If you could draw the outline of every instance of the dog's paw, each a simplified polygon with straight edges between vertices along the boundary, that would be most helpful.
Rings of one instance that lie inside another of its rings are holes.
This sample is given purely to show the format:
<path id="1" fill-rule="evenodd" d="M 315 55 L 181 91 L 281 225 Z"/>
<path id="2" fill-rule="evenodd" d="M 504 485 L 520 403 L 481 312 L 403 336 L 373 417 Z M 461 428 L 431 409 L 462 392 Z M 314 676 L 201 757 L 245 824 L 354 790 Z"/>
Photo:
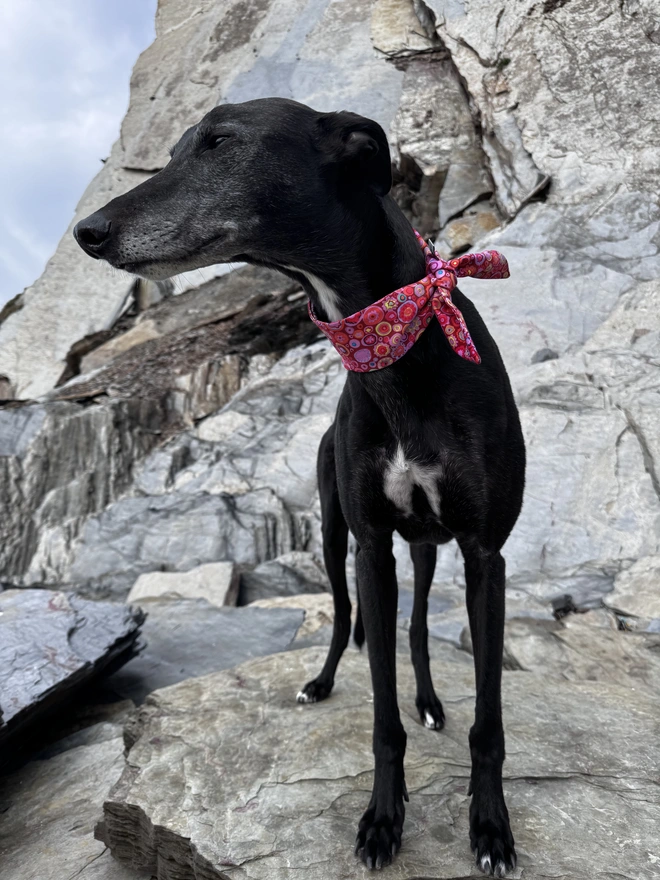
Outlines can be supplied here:
<path id="1" fill-rule="evenodd" d="M 296 698 L 298 703 L 312 703 L 319 702 L 325 699 L 330 695 L 332 688 L 332 684 L 329 684 L 319 679 L 315 679 L 307 683 L 298 693 Z"/>
<path id="2" fill-rule="evenodd" d="M 355 847 L 355 853 L 360 856 L 367 868 L 372 869 L 379 869 L 389 864 L 400 849 L 405 811 L 402 797 L 400 803 L 395 810 L 394 816 L 380 815 L 376 818 L 376 806 L 370 805 L 359 823 Z"/>
<path id="3" fill-rule="evenodd" d="M 476 858 L 476 864 L 485 875 L 505 878 L 506 872 L 515 870 L 517 859 L 506 806 L 503 799 L 491 801 L 488 805 L 478 805 L 473 797 L 470 814 L 470 839 L 472 850 Z"/>
<path id="4" fill-rule="evenodd" d="M 445 717 L 442 705 L 435 693 L 431 699 L 417 697 L 416 704 L 420 718 L 423 724 L 427 729 L 439 731 L 444 727 L 445 721 Z"/>

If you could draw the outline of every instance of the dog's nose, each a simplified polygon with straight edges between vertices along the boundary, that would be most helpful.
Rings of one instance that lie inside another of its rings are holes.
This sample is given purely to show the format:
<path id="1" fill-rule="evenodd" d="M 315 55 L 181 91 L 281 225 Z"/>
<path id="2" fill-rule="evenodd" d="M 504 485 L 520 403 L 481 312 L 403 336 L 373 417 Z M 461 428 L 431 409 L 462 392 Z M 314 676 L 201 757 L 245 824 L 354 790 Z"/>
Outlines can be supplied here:
<path id="1" fill-rule="evenodd" d="M 109 238 L 111 227 L 111 222 L 105 217 L 101 211 L 98 211 L 82 220 L 74 227 L 73 233 L 78 243 L 85 252 L 91 256 L 97 258 L 99 257 L 99 251 Z"/>

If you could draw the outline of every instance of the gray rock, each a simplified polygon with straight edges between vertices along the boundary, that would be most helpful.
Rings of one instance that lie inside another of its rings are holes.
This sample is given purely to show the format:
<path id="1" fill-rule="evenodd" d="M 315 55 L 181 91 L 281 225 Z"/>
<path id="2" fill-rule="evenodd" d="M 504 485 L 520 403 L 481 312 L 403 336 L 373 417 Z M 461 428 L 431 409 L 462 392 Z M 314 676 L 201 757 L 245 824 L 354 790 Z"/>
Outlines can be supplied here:
<path id="1" fill-rule="evenodd" d="M 136 652 L 136 643 L 144 617 L 141 611 L 124 606 L 85 601 L 75 594 L 42 590 L 7 590 L 0 593 L 0 744 L 5 750 L 56 706 L 67 701 L 84 686 L 107 669 L 127 662 Z"/>
<path id="2" fill-rule="evenodd" d="M 244 571 L 241 577 L 240 604 L 251 604 L 258 600 L 282 596 L 292 596 L 303 593 L 326 593 L 330 588 L 323 564 L 315 554 L 295 551 L 258 565 L 253 571 Z"/>
<path id="3" fill-rule="evenodd" d="M 614 590 L 603 598 L 607 606 L 626 616 L 647 620 L 660 618 L 660 558 L 651 556 L 639 560 L 629 567 L 618 574 L 614 582 Z"/>
<path id="4" fill-rule="evenodd" d="M 129 753 L 126 771 L 106 802 L 100 836 L 124 863 L 155 872 L 159 880 L 254 878 L 276 880 L 304 875 L 312 880 L 363 876 L 364 869 L 352 853 L 356 824 L 368 800 L 372 777 L 370 680 L 366 658 L 349 650 L 343 658 L 332 699 L 307 708 L 294 703 L 297 687 L 318 672 L 325 650 L 312 648 L 249 662 L 234 670 L 208 676 L 156 692 L 142 712 L 139 737 Z M 657 694 L 609 682 L 569 682 L 521 672 L 505 672 L 503 695 L 507 748 L 504 783 L 523 875 L 536 880 L 552 873 L 586 880 L 598 873 L 652 878 L 654 869 L 647 856 L 656 851 L 655 829 L 660 813 L 656 781 L 660 759 L 655 738 Z M 467 733 L 473 714 L 473 672 L 463 653 L 445 646 L 441 659 L 432 660 L 432 671 L 447 705 L 448 723 L 444 733 L 432 734 L 419 724 L 414 706 L 414 677 L 409 662 L 400 662 L 398 679 L 403 716 L 408 735 L 407 783 L 410 794 L 402 852 L 389 871 L 393 878 L 463 878 L 475 872 L 468 841 L 468 786 L 470 767 Z M 638 837 L 630 843 L 631 827 Z"/>
<path id="5" fill-rule="evenodd" d="M 160 401 L 126 400 L 103 406 L 83 408 L 73 403 L 35 404 L 0 410 L 0 497 L 4 513 L 0 521 L 0 570 L 4 581 L 20 585 L 67 583 L 67 577 L 61 577 L 68 547 L 89 515 L 97 513 L 130 487 L 136 465 L 157 443 L 170 418 Z"/>
<path id="6" fill-rule="evenodd" d="M 0 323 L 0 372 L 9 380 L 16 398 L 27 399 L 40 397 L 52 388 L 66 367 L 66 357 L 74 343 L 90 333 L 107 329 L 114 323 L 132 287 L 132 279 L 123 273 L 115 273 L 107 266 L 90 260 L 79 247 L 72 236 L 72 229 L 76 222 L 114 197 L 144 181 L 148 175 L 122 168 L 118 151 L 119 144 L 115 144 L 109 158 L 86 190 L 77 206 L 76 213 L 41 277 L 23 293 L 21 310 L 16 311 Z"/>
<path id="7" fill-rule="evenodd" d="M 166 572 L 160 571 L 147 573 L 140 576 L 131 589 L 126 600 L 128 604 L 153 599 L 204 599 L 212 605 L 219 607 L 236 605 L 238 596 L 239 576 L 233 563 L 229 562 L 203 564 L 186 572 Z"/>
<path id="8" fill-rule="evenodd" d="M 546 361 L 555 359 L 559 357 L 558 353 L 552 349 L 548 348 L 542 348 L 534 353 L 531 359 L 531 364 L 541 363 Z"/>
<path id="9" fill-rule="evenodd" d="M 284 93 L 326 110 L 342 106 L 365 113 L 385 124 L 402 184 L 397 196 L 409 216 L 446 249 L 497 247 L 508 257 L 513 274 L 504 282 L 463 282 L 499 344 L 519 400 L 530 460 L 523 514 L 505 548 L 510 590 L 523 592 L 526 612 L 545 616 L 552 600 L 566 593 L 579 608 L 596 606 L 633 562 L 658 555 L 660 422 L 658 394 L 660 237 L 659 172 L 653 145 L 658 141 L 657 16 L 649 0 L 623 2 L 604 19 L 590 0 L 555 3 L 437 0 L 424 3 L 360 2 L 347 13 L 343 2 L 328 0 L 306 9 L 278 0 L 264 0 L 244 15 L 205 0 L 190 14 L 178 0 L 159 5 L 157 40 L 137 64 L 122 139 L 83 204 L 94 206 L 132 182 L 166 161 L 165 148 L 217 101 Z M 162 568 L 178 572 L 222 559 L 255 567 L 289 551 L 321 552 L 315 473 L 315 449 L 333 414 L 345 375 L 326 342 L 296 347 L 274 364 L 266 332 L 274 322 L 241 316 L 243 359 L 230 348 L 224 320 L 211 320 L 240 303 L 241 276 L 161 301 L 132 320 L 131 327 L 164 335 L 134 345 L 123 309 L 124 286 L 109 283 L 68 237 L 37 286 L 3 313 L 0 335 L 0 375 L 15 397 L 51 387 L 75 347 L 91 335 L 104 365 L 91 376 L 75 377 L 51 396 L 81 395 L 88 407 L 4 409 L 0 433 L 13 436 L 0 460 L 0 496 L 9 515 L 0 525 L 1 579 L 18 584 L 70 584 L 121 596 L 142 572 Z M 462 561 L 454 543 L 440 549 L 436 584 L 455 588 L 462 583 Z M 454 604 L 434 630 L 456 641 L 460 613 Z M 406 547 L 397 541 L 398 570 L 403 586 L 410 586 L 412 570 Z M 647 630 L 653 619 L 621 610 L 626 622 Z M 278 339 L 299 339 L 286 321 Z M 304 321 L 304 303 L 294 299 L 290 305 Z M 136 403 L 148 392 L 158 403 Z"/>
<path id="10" fill-rule="evenodd" d="M 151 691 L 191 678 L 231 667 L 248 659 L 287 650 L 304 620 L 304 611 L 293 609 L 233 608 L 218 608 L 201 599 L 189 600 L 152 600 L 144 605 L 148 615 L 142 631 L 147 645 L 143 653 L 104 681 L 105 691 L 140 704 Z"/>
<path id="11" fill-rule="evenodd" d="M 541 676 L 574 681 L 603 681 L 626 685 L 633 689 L 641 689 L 657 695 L 660 678 L 660 636 L 654 634 L 634 633 L 597 626 L 591 613 L 572 615 L 559 622 L 528 619 L 516 619 L 507 622 L 505 632 L 505 652 L 511 668 L 533 672 Z"/>
<path id="12" fill-rule="evenodd" d="M 124 746 L 120 727 L 112 726 L 112 735 L 95 740 L 93 744 L 78 745 L 46 761 L 35 761 L 2 780 L 0 840 L 0 860 L 3 876 L 9 880 L 63 880 L 74 877 L 87 880 L 147 880 L 148 875 L 139 874 L 117 863 L 105 846 L 94 838 L 93 829 L 101 815 L 103 799 L 122 771 Z"/>
<path id="13" fill-rule="evenodd" d="M 304 621 L 296 633 L 295 642 L 306 641 L 313 637 L 317 638 L 318 631 L 325 630 L 324 635 L 325 639 L 329 644 L 334 616 L 334 609 L 332 596 L 327 593 L 315 594 L 303 593 L 290 596 L 284 596 L 260 599 L 251 603 L 251 607 L 264 608 L 288 608 L 299 609 L 304 612 Z M 352 616 L 355 617 L 355 609 Z"/>

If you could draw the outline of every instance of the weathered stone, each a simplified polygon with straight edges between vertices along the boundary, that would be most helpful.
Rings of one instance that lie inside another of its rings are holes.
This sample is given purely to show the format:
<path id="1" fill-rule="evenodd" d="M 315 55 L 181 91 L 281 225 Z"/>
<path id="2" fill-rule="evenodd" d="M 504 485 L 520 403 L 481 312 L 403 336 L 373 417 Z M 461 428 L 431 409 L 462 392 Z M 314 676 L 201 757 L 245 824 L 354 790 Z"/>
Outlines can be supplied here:
<path id="1" fill-rule="evenodd" d="M 4 750 L 57 705 L 65 702 L 104 670 L 127 662 L 136 652 L 136 643 L 144 617 L 140 611 L 123 606 L 85 601 L 75 594 L 42 590 L 7 590 L 0 593 L 0 743 Z"/>
<path id="2" fill-rule="evenodd" d="M 2 780 L 0 839 L 0 861 L 3 877 L 9 880 L 64 880 L 70 878 L 85 880 L 138 880 L 147 877 L 117 863 L 105 846 L 94 839 L 93 829 L 101 814 L 104 797 L 117 780 L 123 767 L 123 743 L 120 726 L 112 725 L 111 734 L 98 740 L 99 730 L 90 735 L 90 743 L 71 748 L 48 760 L 35 761 Z"/>
<path id="3" fill-rule="evenodd" d="M 77 206 L 76 213 L 42 276 L 23 293 L 21 309 L 8 316 L 0 326 L 0 372 L 10 380 L 17 398 L 26 399 L 39 397 L 50 390 L 64 370 L 68 351 L 77 340 L 91 333 L 112 326 L 132 288 L 132 279 L 124 273 L 118 273 L 90 259 L 79 247 L 71 234 L 75 222 L 116 196 L 146 179 L 146 174 L 122 169 L 118 152 L 119 144 L 115 144 L 110 157 L 86 190 Z"/>
<path id="4" fill-rule="evenodd" d="M 131 589 L 126 600 L 127 604 L 153 599 L 204 599 L 212 605 L 219 607 L 236 605 L 239 585 L 239 575 L 232 561 L 205 564 L 183 572 L 156 571 L 143 574 L 139 577 Z"/>
<path id="5" fill-rule="evenodd" d="M 251 571 L 244 571 L 241 578 L 240 604 L 251 604 L 258 600 L 280 596 L 292 596 L 303 593 L 320 593 L 329 591 L 329 583 L 322 562 L 312 554 L 294 550 L 275 559 L 264 562 Z"/>
<path id="6" fill-rule="evenodd" d="M 639 560 L 627 569 L 620 572 L 615 578 L 613 591 L 604 597 L 605 604 L 624 615 L 646 620 L 660 618 L 660 558 L 656 556 L 650 556 Z"/>
<path id="7" fill-rule="evenodd" d="M 307 638 L 315 634 L 324 627 L 331 627 L 334 619 L 334 609 L 332 596 L 327 593 L 314 594 L 308 593 L 304 593 L 288 596 L 278 596 L 256 600 L 250 603 L 250 607 L 268 608 L 289 608 L 300 609 L 304 611 L 304 620 L 296 635 L 296 641 Z"/>
<path id="8" fill-rule="evenodd" d="M 657 694 L 660 677 L 660 636 L 626 632 L 609 627 L 605 628 L 595 626 L 590 619 L 593 611 L 582 615 L 571 615 L 560 622 L 529 619 L 508 620 L 505 631 L 505 652 L 510 668 L 533 672 L 545 678 L 551 677 L 574 681 L 603 681 L 626 685 L 638 690 L 642 688 Z"/>
<path id="9" fill-rule="evenodd" d="M 0 570 L 4 581 L 24 585 L 49 583 L 57 586 L 68 581 L 61 576 L 69 547 L 87 516 L 98 512 L 130 487 L 135 467 L 156 444 L 169 421 L 169 415 L 160 401 L 127 400 L 100 407 L 82 407 L 72 403 L 38 404 L 0 409 L 0 496 L 4 513 L 0 520 Z"/>
<path id="10" fill-rule="evenodd" d="M 10 469 L 7 489 L 16 495 L 17 514 L 3 523 L 10 538 L 2 549 L 11 562 L 11 579 L 16 583 L 69 583 L 96 595 L 125 595 L 141 573 L 157 570 L 183 571 L 210 561 L 231 560 L 251 566 L 296 549 L 306 549 L 318 534 L 315 450 L 329 422 L 344 380 L 337 354 L 329 354 L 324 342 L 287 353 L 265 376 L 258 369 L 236 395 L 228 411 L 246 416 L 245 430 L 228 432 L 224 440 L 211 444 L 183 434 L 141 462 L 139 454 L 115 469 L 115 457 L 122 447 L 96 452 L 94 445 L 77 454 L 73 443 L 62 443 L 50 456 L 54 464 L 58 454 L 68 463 L 50 471 L 54 485 L 52 496 L 69 505 L 54 510 L 50 521 L 35 489 L 18 497 Z M 19 463 L 39 487 L 45 475 L 36 466 L 38 452 L 53 435 L 49 425 L 44 441 L 35 427 L 30 429 L 37 439 L 28 445 L 28 432 L 12 426 L 12 435 L 23 437 L 21 450 L 7 447 L 10 453 L 24 456 Z M 79 468 L 86 455 L 102 458 L 94 485 L 107 494 L 105 510 L 88 510 L 96 496 L 86 493 L 78 507 L 72 488 L 92 479 L 93 464 Z M 21 503 L 36 506 L 34 545 L 19 539 Z M 66 405 L 82 420 L 106 418 L 112 409 Z M 148 433 L 136 418 L 136 439 L 155 444 L 161 435 Z M 122 481 L 124 498 L 108 490 L 106 472 Z M 132 496 L 127 490 L 133 478 Z M 8 467 L 17 467 L 10 457 Z M 93 440 L 104 440 L 103 432 Z"/>
<path id="11" fill-rule="evenodd" d="M 296 283 L 277 272 L 266 268 L 246 266 L 208 281 L 197 287 L 166 298 L 144 311 L 140 309 L 132 320 L 125 320 L 121 332 L 86 355 L 81 362 L 80 372 L 84 374 L 105 365 L 130 349 L 147 341 L 221 322 L 226 322 L 265 299 L 287 296 L 298 289 Z"/>
<path id="12" fill-rule="evenodd" d="M 117 696 L 140 703 L 154 690 L 197 676 L 231 667 L 248 659 L 287 650 L 293 641 L 304 617 L 301 609 L 219 608 L 202 599 L 187 600 L 151 600 L 144 605 L 148 616 L 143 628 L 147 648 L 104 682 L 104 688 Z"/>
<path id="13" fill-rule="evenodd" d="M 351 649 L 343 657 L 332 698 L 310 708 L 295 705 L 295 690 L 319 670 L 325 650 L 313 648 L 250 662 L 234 670 L 190 681 L 154 694 L 142 712 L 140 735 L 129 754 L 125 774 L 106 801 L 100 835 L 123 862 L 155 872 L 159 880 L 280 879 L 303 875 L 311 880 L 362 876 L 364 869 L 353 854 L 355 829 L 371 788 L 371 684 L 366 658 Z M 586 879 L 597 874 L 619 873 L 651 880 L 656 847 L 654 826 L 660 816 L 656 781 L 660 759 L 655 740 L 657 695 L 608 682 L 548 682 L 527 672 L 505 672 L 503 697 L 507 742 L 505 787 L 522 873 L 533 880 L 554 874 Z M 467 735 L 473 712 L 473 672 L 463 653 L 445 646 L 441 659 L 432 660 L 432 671 L 447 706 L 447 728 L 439 735 L 420 726 L 414 704 L 414 678 L 409 661 L 400 659 L 398 676 L 403 716 L 408 735 L 406 780 L 410 794 L 402 852 L 388 872 L 395 878 L 465 878 L 475 871 L 468 841 L 468 788 L 470 762 Z M 630 827 L 642 838 L 630 843 Z"/>
<path id="14" fill-rule="evenodd" d="M 529 462 L 524 513 L 506 545 L 509 613 L 548 617 L 552 600 L 567 594 L 578 609 L 599 605 L 618 580 L 627 571 L 636 560 L 658 555 L 660 401 L 656 390 L 660 348 L 658 167 L 653 151 L 659 125 L 655 13 L 651 3 L 627 0 L 603 18 L 592 0 L 551 3 L 442 0 L 345 4 L 332 0 L 310 7 L 273 0 L 245 9 L 202 1 L 192 10 L 177 0 L 165 0 L 158 12 L 158 40 L 136 67 L 123 139 L 90 194 L 90 206 L 144 176 L 120 170 L 119 165 L 152 169 L 166 161 L 164 149 L 216 102 L 283 93 L 327 110 L 345 107 L 378 119 L 388 131 L 399 178 L 395 191 L 408 216 L 447 251 L 496 247 L 508 257 L 512 273 L 506 282 L 463 281 L 502 350 L 521 408 Z M 206 287 L 164 300 L 131 318 L 123 292 L 68 240 L 37 286 L 52 291 L 41 298 L 29 293 L 0 326 L 0 372 L 18 397 L 60 375 L 63 354 L 87 334 L 76 357 L 114 357 L 93 376 L 77 377 L 55 393 L 86 401 L 87 407 L 11 410 L 14 451 L 0 459 L 0 495 L 8 512 L 0 545 L 2 579 L 18 583 L 77 584 L 97 595 L 125 592 L 142 572 L 161 568 L 183 570 L 223 558 L 254 567 L 289 551 L 321 552 L 315 450 L 333 415 L 345 375 L 326 342 L 297 347 L 274 364 L 272 326 L 277 325 L 278 353 L 300 337 L 305 302 L 283 294 L 277 321 L 265 320 L 260 306 L 247 318 L 214 319 L 241 302 L 219 284 L 217 303 Z M 434 592 L 440 605 L 429 622 L 436 637 L 463 644 L 462 559 L 454 542 L 440 548 Z M 133 327 L 155 326 L 160 336 L 115 355 L 112 340 L 129 331 Z M 407 547 L 397 539 L 398 574 L 405 589 L 413 572 Z M 646 598 L 643 617 L 618 607 L 622 625 L 653 628 Z M 81 308 L 80 261 L 85 270 L 85 301 L 93 290 L 94 310 Z M 72 304 L 52 309 L 53 297 L 71 289 Z M 52 334 L 52 314 L 67 321 L 70 310 L 73 324 Z M 32 384 L 27 343 L 40 351 Z M 159 401 L 156 410 L 135 403 L 146 395 Z M 181 432 L 162 446 L 163 432 Z"/>
<path id="15" fill-rule="evenodd" d="M 354 2 L 349 12 L 339 0 L 325 0 L 313 8 L 288 0 L 266 0 L 246 5 L 239 0 L 220 6 L 210 0 L 201 0 L 193 15 L 159 16 L 156 42 L 142 54 L 134 69 L 132 81 L 132 101 L 122 127 L 123 154 L 120 161 L 125 167 L 156 169 L 168 162 L 167 147 L 218 102 L 236 102 L 279 94 L 310 104 L 320 110 L 335 110 L 350 102 L 356 112 L 368 113 L 388 125 L 395 109 L 402 75 L 373 51 L 370 29 L 373 3 L 369 0 Z M 350 38 L 336 39 L 338 33 Z"/>

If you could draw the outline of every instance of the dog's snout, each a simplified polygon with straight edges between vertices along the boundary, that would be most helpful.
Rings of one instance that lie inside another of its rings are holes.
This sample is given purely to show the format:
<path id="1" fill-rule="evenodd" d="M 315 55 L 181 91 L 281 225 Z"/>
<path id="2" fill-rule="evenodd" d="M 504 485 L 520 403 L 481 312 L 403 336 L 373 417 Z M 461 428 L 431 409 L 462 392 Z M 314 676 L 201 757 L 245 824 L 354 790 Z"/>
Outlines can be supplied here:
<path id="1" fill-rule="evenodd" d="M 99 257 L 99 252 L 102 247 L 109 239 L 111 227 L 111 221 L 107 219 L 101 211 L 98 211 L 82 220 L 76 225 L 73 232 L 77 242 L 86 253 L 93 257 Z"/>

